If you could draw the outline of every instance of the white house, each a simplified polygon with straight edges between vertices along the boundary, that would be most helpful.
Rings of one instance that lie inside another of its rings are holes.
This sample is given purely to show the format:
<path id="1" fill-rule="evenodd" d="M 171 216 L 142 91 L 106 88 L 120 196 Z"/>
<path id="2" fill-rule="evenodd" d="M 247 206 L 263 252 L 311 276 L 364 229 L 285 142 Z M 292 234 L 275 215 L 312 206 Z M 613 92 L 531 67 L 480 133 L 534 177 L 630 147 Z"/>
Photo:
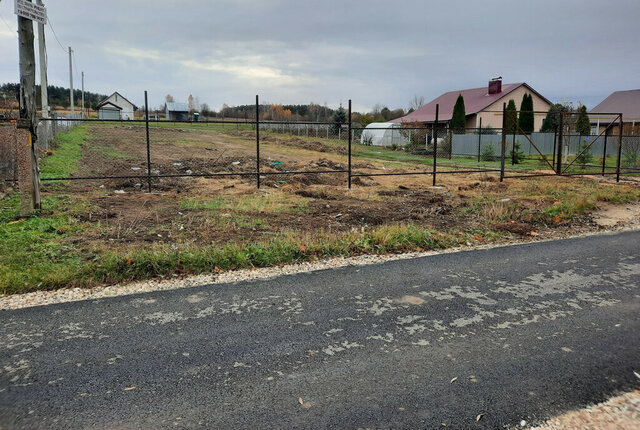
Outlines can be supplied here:
<path id="1" fill-rule="evenodd" d="M 98 119 L 115 120 L 134 120 L 134 111 L 136 110 L 136 106 L 120 94 L 115 91 L 112 95 L 100 101 L 96 107 L 98 111 Z"/>

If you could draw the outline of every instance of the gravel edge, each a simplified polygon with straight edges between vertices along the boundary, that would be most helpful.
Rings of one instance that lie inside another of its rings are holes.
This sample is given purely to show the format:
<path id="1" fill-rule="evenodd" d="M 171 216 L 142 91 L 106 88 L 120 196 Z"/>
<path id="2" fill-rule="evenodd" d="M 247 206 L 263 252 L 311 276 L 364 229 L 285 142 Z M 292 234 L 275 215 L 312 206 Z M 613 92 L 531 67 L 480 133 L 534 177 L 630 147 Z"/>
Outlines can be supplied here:
<path id="1" fill-rule="evenodd" d="M 370 254 L 352 257 L 340 257 L 310 262 L 306 262 L 280 266 L 230 271 L 216 274 L 211 273 L 171 279 L 155 279 L 130 283 L 116 284 L 91 288 L 74 288 L 32 292 L 28 293 L 0 296 L 0 310 L 12 310 L 38 306 L 136 294 L 155 291 L 162 291 L 210 285 L 256 280 L 264 280 L 287 275 L 352 266 L 362 266 L 400 260 L 444 254 L 482 250 L 500 247 L 510 246 L 600 235 L 613 234 L 624 231 L 640 230 L 637 226 L 603 231 L 576 234 L 565 237 L 539 238 L 526 240 L 514 239 L 483 245 L 450 248 L 443 250 L 397 254 L 377 255 Z"/>

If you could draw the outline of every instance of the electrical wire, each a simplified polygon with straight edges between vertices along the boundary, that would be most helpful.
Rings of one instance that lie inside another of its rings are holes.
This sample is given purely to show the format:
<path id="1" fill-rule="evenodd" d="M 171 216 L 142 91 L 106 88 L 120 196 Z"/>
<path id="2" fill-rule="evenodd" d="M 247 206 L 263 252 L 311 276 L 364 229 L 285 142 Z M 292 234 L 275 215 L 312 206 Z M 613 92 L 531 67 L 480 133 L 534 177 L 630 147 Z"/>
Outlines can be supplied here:
<path id="1" fill-rule="evenodd" d="M 3 22 L 10 31 L 18 33 L 17 32 L 17 30 L 12 28 L 11 27 L 3 17 L 4 16 L 0 15 L 0 20 L 4 21 Z"/>
<path id="2" fill-rule="evenodd" d="M 47 16 L 47 21 L 48 25 L 52 32 L 58 44 L 64 52 L 67 52 L 67 50 L 60 41 L 53 27 L 51 20 L 49 16 Z"/>

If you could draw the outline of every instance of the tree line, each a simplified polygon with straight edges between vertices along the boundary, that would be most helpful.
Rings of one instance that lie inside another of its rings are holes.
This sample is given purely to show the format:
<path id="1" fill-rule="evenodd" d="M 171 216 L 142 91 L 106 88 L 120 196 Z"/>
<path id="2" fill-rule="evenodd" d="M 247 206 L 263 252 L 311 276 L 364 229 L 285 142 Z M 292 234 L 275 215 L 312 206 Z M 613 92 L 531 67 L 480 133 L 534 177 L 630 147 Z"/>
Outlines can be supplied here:
<path id="1" fill-rule="evenodd" d="M 47 85 L 49 105 L 52 107 L 61 107 L 65 108 L 70 107 L 69 89 L 61 86 Z M 19 97 L 19 91 L 20 85 L 17 83 L 5 83 L 0 86 L 0 92 L 2 95 L 17 101 Z M 95 109 L 96 105 L 103 99 L 107 97 L 107 95 L 85 91 L 85 108 Z M 74 88 L 74 106 L 81 106 L 82 96 L 82 91 Z M 41 86 L 36 84 L 36 98 L 39 108 L 41 99 Z"/>

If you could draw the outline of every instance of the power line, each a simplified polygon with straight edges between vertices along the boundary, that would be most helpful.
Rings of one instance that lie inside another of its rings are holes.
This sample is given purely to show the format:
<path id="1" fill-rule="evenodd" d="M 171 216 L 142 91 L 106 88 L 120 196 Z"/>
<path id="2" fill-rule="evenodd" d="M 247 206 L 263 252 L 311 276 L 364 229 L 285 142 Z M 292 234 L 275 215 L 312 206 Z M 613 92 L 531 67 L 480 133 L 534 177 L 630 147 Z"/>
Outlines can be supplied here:
<path id="1" fill-rule="evenodd" d="M 51 20 L 49 16 L 47 16 L 47 22 L 50 29 L 51 27 L 51 30 L 57 42 L 63 51 L 66 53 L 67 51 L 66 49 L 60 41 L 52 25 L 52 24 Z"/>
<path id="2" fill-rule="evenodd" d="M 1 14 L 0 17 L 0 18 L 4 23 L 10 31 L 18 33 L 17 32 L 17 30 L 10 27 L 9 25 L 2 16 Z"/>

